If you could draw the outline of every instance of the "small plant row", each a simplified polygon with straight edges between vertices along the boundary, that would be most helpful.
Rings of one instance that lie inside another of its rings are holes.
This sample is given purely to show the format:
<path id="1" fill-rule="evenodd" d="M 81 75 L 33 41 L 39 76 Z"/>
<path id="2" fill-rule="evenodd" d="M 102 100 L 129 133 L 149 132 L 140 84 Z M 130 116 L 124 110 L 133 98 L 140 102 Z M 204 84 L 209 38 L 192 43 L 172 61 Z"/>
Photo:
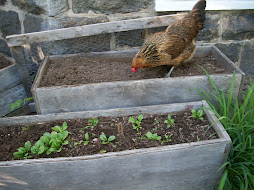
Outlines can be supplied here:
<path id="1" fill-rule="evenodd" d="M 171 137 L 174 135 L 172 134 L 165 134 L 164 137 L 165 140 L 160 140 L 163 138 L 156 133 L 153 133 L 149 131 L 145 134 L 145 138 L 144 136 L 139 138 L 142 140 L 161 141 L 161 145 L 162 144 L 166 143 L 171 142 Z M 131 117 L 130 116 L 129 120 L 132 124 L 133 129 L 136 130 L 138 135 L 141 135 L 140 129 L 142 129 L 142 128 L 141 124 L 143 119 L 143 115 L 141 113 L 136 120 L 135 118 Z M 198 110 L 193 109 L 192 111 L 191 109 L 192 114 L 191 118 L 196 118 L 202 120 L 203 120 L 204 111 L 201 109 L 197 111 Z M 168 114 L 168 119 L 164 120 L 165 125 L 166 123 L 167 128 L 174 127 L 175 125 L 175 120 L 173 119 L 172 118 L 170 114 Z M 157 129 L 156 126 L 153 130 L 155 131 Z M 156 123 L 160 123 L 156 120 L 155 121 Z M 198 142 L 199 140 L 197 136 Z"/>
<path id="2" fill-rule="evenodd" d="M 57 126 L 52 127 L 53 132 L 49 133 L 47 132 L 43 134 L 37 142 L 32 146 L 30 141 L 27 141 L 23 147 L 19 147 L 15 153 L 13 154 L 16 159 L 27 159 L 32 158 L 32 155 L 40 155 L 45 153 L 48 155 L 54 152 L 60 152 L 63 146 L 68 144 L 69 142 L 67 139 L 69 133 L 67 130 L 68 127 L 65 121 L 62 126 L 63 127 Z M 153 133 L 149 131 L 144 136 L 140 136 L 141 141 L 142 140 L 161 141 L 161 144 L 167 143 L 171 141 L 172 134 L 164 134 L 164 141 L 157 133 Z M 137 119 L 130 117 L 129 120 L 132 124 L 133 129 L 137 131 L 138 135 L 141 135 L 140 129 L 142 129 L 141 122 L 142 124 L 143 116 L 144 115 L 140 114 Z M 99 137 L 102 144 L 107 145 L 105 144 L 110 144 L 114 147 L 116 146 L 112 142 L 117 138 L 113 135 L 107 137 L 103 132 Z M 96 127 L 99 121 L 97 118 L 93 119 L 89 117 L 87 126 L 80 130 L 80 133 L 86 129 Z M 85 132 L 85 140 L 81 140 L 77 142 L 74 142 L 74 147 L 83 143 L 84 146 L 88 145 L 91 141 L 90 140 L 89 132 Z M 202 119 L 204 114 L 203 110 L 195 111 L 197 110 L 192 110 L 192 117 L 195 118 Z M 168 118 L 164 122 L 168 128 L 175 125 L 175 121 L 169 113 Z M 23 129 L 21 130 L 29 130 L 28 126 Z M 156 124 L 159 122 L 155 120 Z M 156 130 L 156 128 L 153 129 Z"/>
<path id="3" fill-rule="evenodd" d="M 24 147 L 19 147 L 15 153 L 13 154 L 15 158 L 19 159 L 23 158 L 24 159 L 32 158 L 31 154 L 38 155 L 45 153 L 48 155 L 52 153 L 53 152 L 59 152 L 61 151 L 63 146 L 68 144 L 70 142 L 66 139 L 69 133 L 67 130 L 67 124 L 65 121 L 62 126 L 63 127 L 58 126 L 52 127 L 53 131 L 50 133 L 47 132 L 43 134 L 37 142 L 32 146 L 30 141 L 26 142 Z"/>

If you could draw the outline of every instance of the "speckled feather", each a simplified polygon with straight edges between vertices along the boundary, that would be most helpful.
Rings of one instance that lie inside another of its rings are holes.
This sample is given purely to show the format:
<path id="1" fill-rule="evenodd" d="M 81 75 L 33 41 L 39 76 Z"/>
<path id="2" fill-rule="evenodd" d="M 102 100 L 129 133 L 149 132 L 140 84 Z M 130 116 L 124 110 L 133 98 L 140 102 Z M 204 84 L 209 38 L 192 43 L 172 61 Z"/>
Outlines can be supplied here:
<path id="1" fill-rule="evenodd" d="M 176 66 L 185 61 L 189 60 L 192 56 L 195 50 L 196 45 L 194 39 L 197 35 L 200 30 L 204 28 L 206 0 L 199 0 L 193 8 L 191 12 L 182 19 L 177 21 L 168 27 L 165 31 L 156 33 L 152 35 L 146 40 L 141 49 L 136 55 L 133 59 L 132 68 L 138 69 L 139 68 L 154 67 L 162 65 L 171 65 Z"/>

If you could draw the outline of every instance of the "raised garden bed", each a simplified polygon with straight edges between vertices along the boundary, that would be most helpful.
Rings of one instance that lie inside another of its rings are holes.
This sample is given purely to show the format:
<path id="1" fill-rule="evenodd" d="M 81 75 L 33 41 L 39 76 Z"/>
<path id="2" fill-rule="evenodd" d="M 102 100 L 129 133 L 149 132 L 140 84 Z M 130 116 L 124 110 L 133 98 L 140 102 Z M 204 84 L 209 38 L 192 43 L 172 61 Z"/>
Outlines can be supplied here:
<path id="1" fill-rule="evenodd" d="M 176 144 L 169 142 L 166 146 L 151 145 L 156 147 L 135 149 L 131 145 L 129 150 L 99 154 L 88 156 L 69 157 L 38 159 L 32 159 L 16 161 L 4 161 L 0 163 L 1 174 L 15 180 L 9 180 L 1 182 L 9 188 L 23 188 L 56 189 L 64 187 L 67 189 L 75 189 L 79 188 L 92 189 L 191 189 L 206 189 L 215 185 L 220 176 L 218 169 L 227 158 L 230 148 L 231 141 L 228 135 L 220 123 L 211 111 L 205 110 L 206 116 L 210 124 L 215 123 L 212 128 L 216 133 L 216 137 L 208 137 L 209 140 L 202 140 L 202 136 L 199 142 L 196 137 L 186 143 Z M 71 128 L 71 119 L 78 121 L 82 119 L 106 117 L 118 117 L 143 114 L 145 121 L 149 115 L 171 114 L 172 118 L 180 112 L 190 112 L 191 109 L 196 109 L 203 106 L 209 106 L 204 102 L 199 102 L 139 107 L 94 111 L 89 111 L 65 113 L 5 118 L 0 119 L 0 126 L 6 126 L 0 130 L 12 130 L 7 128 L 12 128 L 17 133 L 21 134 L 26 132 L 10 126 L 16 125 L 23 126 L 37 127 L 34 123 L 40 123 L 56 121 L 50 124 L 62 124 L 63 121 L 70 123 L 69 128 Z M 116 140 L 124 136 L 128 136 L 128 130 L 125 126 L 115 134 Z M 86 131 L 79 132 L 80 128 L 85 127 L 85 123 L 81 123 L 80 127 L 73 127 L 73 133 L 78 133 L 82 134 Z M 105 126 L 97 125 L 102 131 L 107 128 L 105 123 L 99 123 Z M 111 143 L 110 143 L 100 148 L 112 147 Z M 64 145 L 69 149 L 76 149 L 70 145 Z M 174 133 L 173 125 L 166 130 L 170 130 Z M 42 133 L 49 128 L 45 128 L 41 127 Z M 82 145 L 78 145 L 77 150 L 81 150 Z M 112 140 L 113 145 L 121 146 Z M 186 127 L 191 128 L 196 126 L 182 126 L 182 128 Z M 135 131 L 129 122 L 129 128 Z M 112 128 L 120 128 L 116 126 L 109 126 Z M 96 145 L 96 140 L 90 143 Z M 175 139 L 181 139 L 180 135 Z M 144 131 L 147 127 L 143 125 Z M 177 131 L 172 137 L 177 135 Z M 10 137 L 15 134 L 9 134 Z M 26 141 L 30 139 L 22 139 Z M 167 145 L 171 143 L 175 145 Z"/>
<path id="2" fill-rule="evenodd" d="M 13 59 L 4 54 L 0 53 L 0 102 L 0 108 L 1 106 L 0 113 L 0 117 L 5 115 L 9 113 L 9 108 L 10 104 L 21 98 L 21 99 L 25 97 L 25 92 L 20 79 L 15 62 Z"/>
<path id="3" fill-rule="evenodd" d="M 199 95 L 193 88 L 212 91 L 212 88 L 204 71 L 196 64 L 192 62 L 198 60 L 202 60 L 205 62 L 200 64 L 209 72 L 217 87 L 221 90 L 228 91 L 232 80 L 233 71 L 236 71 L 236 77 L 234 89 L 234 95 L 238 94 L 244 73 L 238 68 L 223 54 L 214 46 L 199 46 L 194 56 L 193 61 L 174 70 L 171 78 L 163 78 L 171 67 L 165 66 L 149 69 L 140 69 L 137 73 L 133 74 L 131 70 L 131 60 L 138 50 L 136 49 L 86 54 L 53 56 L 47 57 L 41 65 L 32 88 L 32 92 L 36 107 L 37 113 L 41 114 L 71 111 L 97 110 L 128 107 L 151 105 L 186 102 L 201 100 Z"/>

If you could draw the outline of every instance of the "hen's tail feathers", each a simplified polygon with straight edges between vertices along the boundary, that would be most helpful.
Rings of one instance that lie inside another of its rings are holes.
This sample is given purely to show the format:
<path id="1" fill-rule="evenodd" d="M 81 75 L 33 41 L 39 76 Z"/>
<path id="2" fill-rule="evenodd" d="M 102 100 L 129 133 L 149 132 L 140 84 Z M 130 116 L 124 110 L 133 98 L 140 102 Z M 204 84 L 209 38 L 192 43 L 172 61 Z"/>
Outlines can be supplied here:
<path id="1" fill-rule="evenodd" d="M 198 26 L 199 31 L 200 30 L 204 28 L 204 24 L 206 17 L 205 11 L 206 5 L 206 0 L 199 0 L 194 6 L 191 12 L 192 15 L 194 16 Z"/>

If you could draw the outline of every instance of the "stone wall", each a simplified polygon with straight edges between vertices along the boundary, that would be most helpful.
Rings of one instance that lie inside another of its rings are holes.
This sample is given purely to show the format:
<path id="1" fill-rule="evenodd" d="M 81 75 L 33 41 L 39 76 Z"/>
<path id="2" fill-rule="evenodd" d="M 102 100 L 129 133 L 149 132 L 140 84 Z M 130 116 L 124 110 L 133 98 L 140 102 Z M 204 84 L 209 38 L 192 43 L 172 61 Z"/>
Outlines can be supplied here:
<path id="1" fill-rule="evenodd" d="M 125 0 L 117 0 L 113 1 L 107 0 L 99 0 L 101 1 L 90 0 L 0 0 L 0 51 L 10 56 L 10 51 L 6 43 L 5 38 L 7 35 L 34 32 L 96 23 L 144 17 L 156 15 L 154 11 L 154 0 L 133 0 L 129 1 Z M 198 43 L 213 43 L 233 61 L 238 66 L 245 72 L 254 78 L 254 10 L 241 10 L 237 11 L 207 11 L 206 28 L 198 35 L 197 39 Z M 129 47 L 140 46 L 148 34 L 163 28 L 158 29 L 140 30 L 125 32 L 120 32 L 112 34 L 104 34 L 96 36 L 86 37 L 80 39 L 64 40 L 57 42 L 51 42 L 40 44 L 43 50 L 47 49 L 47 53 L 56 54 L 72 53 L 90 51 L 104 51 Z M 31 46 L 31 49 L 35 49 L 39 46 L 36 44 Z"/>

